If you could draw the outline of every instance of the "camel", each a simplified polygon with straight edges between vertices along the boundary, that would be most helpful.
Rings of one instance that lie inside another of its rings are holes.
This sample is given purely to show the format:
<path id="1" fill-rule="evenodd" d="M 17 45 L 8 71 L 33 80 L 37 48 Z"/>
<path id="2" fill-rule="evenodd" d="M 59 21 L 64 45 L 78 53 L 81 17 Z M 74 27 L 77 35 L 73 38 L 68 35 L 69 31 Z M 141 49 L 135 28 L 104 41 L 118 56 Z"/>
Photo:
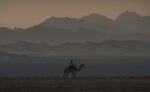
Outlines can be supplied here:
<path id="1" fill-rule="evenodd" d="M 64 76 L 64 80 L 65 79 L 69 77 L 69 74 L 73 74 L 72 80 L 73 79 L 77 78 L 76 77 L 76 73 L 80 71 L 84 66 L 84 64 L 81 64 L 78 69 L 73 63 L 73 60 L 71 60 L 71 64 L 67 67 L 65 68 L 63 78 Z"/>

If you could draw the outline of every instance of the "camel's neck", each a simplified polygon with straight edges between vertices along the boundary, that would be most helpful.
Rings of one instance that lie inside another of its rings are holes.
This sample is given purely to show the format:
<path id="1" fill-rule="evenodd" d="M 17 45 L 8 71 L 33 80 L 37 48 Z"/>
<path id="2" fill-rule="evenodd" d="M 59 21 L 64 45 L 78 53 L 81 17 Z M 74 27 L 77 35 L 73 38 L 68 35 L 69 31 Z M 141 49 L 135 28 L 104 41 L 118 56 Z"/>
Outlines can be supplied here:
<path id="1" fill-rule="evenodd" d="M 78 69 L 79 72 L 83 67 L 80 66 Z"/>

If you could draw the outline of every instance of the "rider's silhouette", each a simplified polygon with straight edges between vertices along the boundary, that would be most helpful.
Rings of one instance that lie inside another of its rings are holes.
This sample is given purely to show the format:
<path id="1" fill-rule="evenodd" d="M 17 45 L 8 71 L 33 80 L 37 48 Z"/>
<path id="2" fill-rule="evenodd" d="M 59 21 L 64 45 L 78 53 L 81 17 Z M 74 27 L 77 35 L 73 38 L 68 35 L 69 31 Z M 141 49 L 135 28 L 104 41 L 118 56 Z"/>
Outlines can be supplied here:
<path id="1" fill-rule="evenodd" d="M 73 70 L 73 69 L 77 70 L 77 66 L 76 68 L 75 64 L 73 64 L 73 60 L 71 58 L 69 68 Z"/>

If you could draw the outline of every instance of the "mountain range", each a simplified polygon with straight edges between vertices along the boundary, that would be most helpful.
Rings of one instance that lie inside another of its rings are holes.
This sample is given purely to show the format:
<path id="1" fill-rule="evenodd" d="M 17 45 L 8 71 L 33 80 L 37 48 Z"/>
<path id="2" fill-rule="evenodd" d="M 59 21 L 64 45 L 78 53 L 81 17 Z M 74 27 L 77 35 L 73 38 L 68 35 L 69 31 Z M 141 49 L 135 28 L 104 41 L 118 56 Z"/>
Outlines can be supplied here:
<path id="1" fill-rule="evenodd" d="M 121 41 L 126 40 L 137 40 L 149 42 L 150 40 L 150 31 L 149 33 L 150 25 L 150 16 L 141 16 L 138 14 L 134 12 L 129 12 L 127 11 L 118 16 L 116 19 L 111 19 L 99 14 L 92 14 L 76 19 L 78 18 L 61 17 L 63 18 L 52 17 L 43 21 L 43 22 L 33 26 L 25 29 L 17 28 L 11 29 L 4 27 L 0 27 L 0 44 L 4 44 L 15 43 L 19 41 L 32 42 L 45 42 L 51 44 L 57 44 L 69 42 L 87 42 L 85 41 L 101 42 L 107 40 L 117 40 Z"/>

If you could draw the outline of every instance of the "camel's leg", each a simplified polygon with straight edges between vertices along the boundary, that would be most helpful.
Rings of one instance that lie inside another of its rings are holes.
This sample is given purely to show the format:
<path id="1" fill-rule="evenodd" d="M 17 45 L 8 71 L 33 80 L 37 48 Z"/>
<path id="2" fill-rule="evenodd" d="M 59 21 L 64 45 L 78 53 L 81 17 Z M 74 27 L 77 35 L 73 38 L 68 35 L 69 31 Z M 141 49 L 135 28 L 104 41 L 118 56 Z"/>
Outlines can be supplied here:
<path id="1" fill-rule="evenodd" d="M 64 80 L 65 78 L 65 72 L 62 77 L 63 77 Z"/>
<path id="2" fill-rule="evenodd" d="M 76 74 L 77 73 L 73 72 L 73 79 L 76 79 Z"/>
<path id="3" fill-rule="evenodd" d="M 63 78 L 66 79 L 66 75 L 67 76 L 65 72 L 64 71 Z"/>
<path id="4" fill-rule="evenodd" d="M 68 78 L 68 73 L 66 72 L 64 72 L 63 78 L 66 79 Z"/>

